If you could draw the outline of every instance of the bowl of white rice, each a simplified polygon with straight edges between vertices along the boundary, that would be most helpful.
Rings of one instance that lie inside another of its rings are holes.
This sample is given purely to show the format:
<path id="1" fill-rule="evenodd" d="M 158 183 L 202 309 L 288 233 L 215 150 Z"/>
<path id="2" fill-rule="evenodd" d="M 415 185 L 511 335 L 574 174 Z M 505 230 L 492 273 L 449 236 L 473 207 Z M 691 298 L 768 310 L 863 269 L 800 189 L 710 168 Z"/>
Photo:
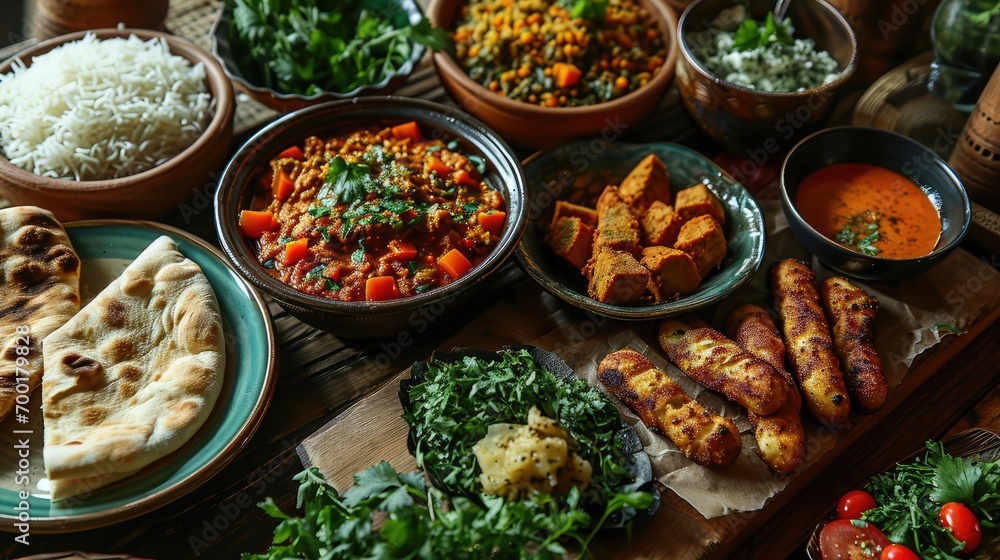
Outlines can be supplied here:
<path id="1" fill-rule="evenodd" d="M 64 35 L 41 43 L 0 65 L 0 196 L 14 205 L 38 205 L 52 211 L 62 220 L 102 217 L 154 218 L 174 212 L 180 204 L 214 181 L 212 173 L 220 169 L 229 155 L 234 107 L 233 89 L 224 71 L 209 53 L 181 38 L 161 32 L 135 29 L 105 29 Z"/>
<path id="2" fill-rule="evenodd" d="M 822 127 L 833 106 L 838 89 L 849 80 L 856 67 L 857 47 L 854 32 L 841 14 L 824 0 L 797 0 L 791 3 L 784 20 L 776 24 L 768 19 L 775 0 L 695 0 L 684 12 L 679 23 L 680 55 L 677 60 L 676 80 L 685 106 L 705 132 L 734 153 L 759 165 L 777 164 L 799 139 Z"/>

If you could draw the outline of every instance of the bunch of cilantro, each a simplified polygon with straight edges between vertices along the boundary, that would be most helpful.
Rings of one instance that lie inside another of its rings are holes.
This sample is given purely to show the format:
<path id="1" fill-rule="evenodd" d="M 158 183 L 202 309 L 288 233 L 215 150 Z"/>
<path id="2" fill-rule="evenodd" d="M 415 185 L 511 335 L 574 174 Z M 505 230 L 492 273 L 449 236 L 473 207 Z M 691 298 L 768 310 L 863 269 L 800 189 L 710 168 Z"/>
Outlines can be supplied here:
<path id="1" fill-rule="evenodd" d="M 927 442 L 928 452 L 924 458 L 898 465 L 894 470 L 873 478 L 866 488 L 879 505 L 863 514 L 862 518 L 878 527 L 892 543 L 904 544 L 925 560 L 960 560 L 958 553 L 965 547 L 941 524 L 939 513 L 943 505 L 949 502 L 961 502 L 973 512 L 984 529 L 997 527 L 1000 513 L 1000 462 L 976 462 L 946 454 L 941 443 Z"/>
<path id="2" fill-rule="evenodd" d="M 417 44 L 441 50 L 450 50 L 451 40 L 447 33 L 431 26 L 425 18 L 415 25 L 408 25 L 407 15 L 396 2 L 384 0 L 225 0 L 233 15 L 229 31 L 234 61 L 250 82 L 289 94 L 313 95 L 325 91 L 345 93 L 362 86 L 378 83 L 396 74 L 413 54 Z"/>

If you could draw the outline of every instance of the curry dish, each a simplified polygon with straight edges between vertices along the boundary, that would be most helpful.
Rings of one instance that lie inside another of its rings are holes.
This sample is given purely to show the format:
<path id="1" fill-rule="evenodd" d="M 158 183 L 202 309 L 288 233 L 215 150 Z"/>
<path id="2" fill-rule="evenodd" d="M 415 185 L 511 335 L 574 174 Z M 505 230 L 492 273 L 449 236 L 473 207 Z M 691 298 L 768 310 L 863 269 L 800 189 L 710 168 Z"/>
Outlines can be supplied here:
<path id="1" fill-rule="evenodd" d="M 415 121 L 384 129 L 370 128 L 326 139 L 311 137 L 279 154 L 260 175 L 260 184 L 251 208 L 242 212 L 239 220 L 244 235 L 254 241 L 259 263 L 287 284 L 304 293 L 342 301 L 377 301 L 409 297 L 456 281 L 485 259 L 497 245 L 506 219 L 504 199 L 481 179 L 486 167 L 481 156 L 462 154 L 457 142 L 425 139 Z"/>

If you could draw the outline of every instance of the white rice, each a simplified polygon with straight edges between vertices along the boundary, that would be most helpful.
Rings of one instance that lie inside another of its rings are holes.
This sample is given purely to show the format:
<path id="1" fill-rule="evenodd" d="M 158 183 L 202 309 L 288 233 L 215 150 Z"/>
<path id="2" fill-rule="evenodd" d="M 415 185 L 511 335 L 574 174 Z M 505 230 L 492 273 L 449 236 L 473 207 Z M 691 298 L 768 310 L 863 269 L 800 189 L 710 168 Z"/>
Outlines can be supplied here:
<path id="1" fill-rule="evenodd" d="M 201 62 L 193 66 L 185 58 L 170 54 L 166 41 L 158 38 L 146 42 L 134 36 L 101 40 L 89 34 L 83 39 L 63 45 L 33 59 L 27 69 L 20 59 L 14 60 L 11 73 L 0 76 L 0 149 L 13 164 L 40 175 L 81 181 L 117 178 L 135 174 L 161 164 L 190 146 L 200 135 L 211 116 L 215 104 L 206 87 L 206 72 Z"/>

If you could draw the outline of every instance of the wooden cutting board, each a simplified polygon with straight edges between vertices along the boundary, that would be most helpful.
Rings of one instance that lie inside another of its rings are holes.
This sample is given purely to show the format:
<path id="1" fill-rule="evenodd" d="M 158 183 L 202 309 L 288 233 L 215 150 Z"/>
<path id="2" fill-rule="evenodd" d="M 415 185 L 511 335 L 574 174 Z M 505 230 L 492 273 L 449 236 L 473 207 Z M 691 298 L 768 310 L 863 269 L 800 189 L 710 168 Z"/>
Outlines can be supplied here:
<path id="1" fill-rule="evenodd" d="M 705 520 L 694 508 L 669 490 L 664 489 L 661 506 L 655 515 L 634 528 L 631 543 L 626 546 L 623 532 L 608 532 L 597 540 L 593 552 L 595 558 L 666 559 L 719 559 L 732 557 L 743 541 L 758 529 L 777 511 L 859 439 L 874 429 L 913 393 L 1000 316 L 1000 309 L 992 309 L 969 326 L 961 336 L 947 336 L 935 347 L 919 356 L 900 385 L 892 389 L 884 408 L 875 414 L 858 417 L 851 429 L 837 432 L 835 445 L 816 462 L 794 476 L 786 489 L 774 496 L 762 510 Z M 298 450 L 304 464 L 317 466 L 340 491 L 349 488 L 354 474 L 384 459 L 400 472 L 407 472 L 417 468 L 406 446 L 407 429 L 398 398 L 398 383 L 409 374 L 406 370 L 334 419 L 325 427 L 304 441 Z M 531 344 L 545 348 L 556 348 L 569 344 L 584 331 L 595 330 L 598 337 L 613 322 L 590 317 L 562 305 L 536 287 L 528 285 L 516 292 L 514 300 L 500 303 L 443 346 L 445 350 L 456 346 L 496 349 L 506 344 Z M 632 324 L 636 332 L 651 332 L 651 324 Z"/>

